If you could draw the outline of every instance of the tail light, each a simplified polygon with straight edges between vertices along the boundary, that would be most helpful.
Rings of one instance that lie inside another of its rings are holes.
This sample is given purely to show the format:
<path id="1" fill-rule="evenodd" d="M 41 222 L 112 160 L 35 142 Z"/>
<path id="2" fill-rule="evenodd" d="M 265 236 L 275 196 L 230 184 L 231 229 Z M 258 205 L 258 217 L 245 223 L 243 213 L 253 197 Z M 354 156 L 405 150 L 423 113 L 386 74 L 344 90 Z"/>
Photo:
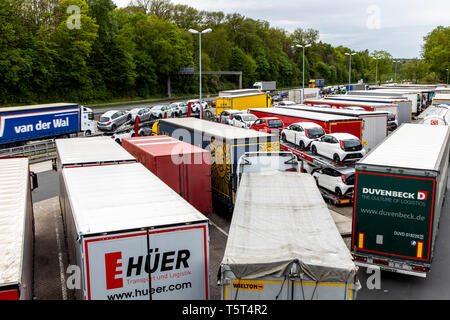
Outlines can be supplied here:
<path id="1" fill-rule="evenodd" d="M 310 138 L 309 133 L 308 129 L 305 129 L 305 134 L 308 138 L 309 136 Z"/>
<path id="2" fill-rule="evenodd" d="M 108 121 L 106 125 L 110 125 L 111 123 L 111 121 L 109 121 L 109 123 Z"/>
<path id="3" fill-rule="evenodd" d="M 115 136 L 113 134 L 112 139 L 115 139 Z"/>
<path id="4" fill-rule="evenodd" d="M 385 260 L 375 259 L 374 258 L 373 263 L 377 264 L 386 265 L 386 266 L 389 265 L 389 262 Z"/>
<path id="5" fill-rule="evenodd" d="M 285 171 L 289 172 L 297 172 L 297 169 L 295 168 L 290 168 Z"/>
<path id="6" fill-rule="evenodd" d="M 232 115 L 231 113 L 229 118 L 232 119 Z"/>
<path id="7" fill-rule="evenodd" d="M 361 262 L 366 262 L 367 260 L 367 258 L 359 256 L 355 256 L 355 260 Z"/>
<path id="8" fill-rule="evenodd" d="M 344 142 L 342 141 L 340 141 L 340 148 L 344 151 L 345 151 Z"/>
<path id="9" fill-rule="evenodd" d="M 412 269 L 414 271 L 423 272 L 427 272 L 427 269 L 422 267 L 417 266 L 413 266 Z"/>
<path id="10" fill-rule="evenodd" d="M 346 178 L 344 174 L 342 174 L 341 177 L 343 183 L 346 184 Z"/>

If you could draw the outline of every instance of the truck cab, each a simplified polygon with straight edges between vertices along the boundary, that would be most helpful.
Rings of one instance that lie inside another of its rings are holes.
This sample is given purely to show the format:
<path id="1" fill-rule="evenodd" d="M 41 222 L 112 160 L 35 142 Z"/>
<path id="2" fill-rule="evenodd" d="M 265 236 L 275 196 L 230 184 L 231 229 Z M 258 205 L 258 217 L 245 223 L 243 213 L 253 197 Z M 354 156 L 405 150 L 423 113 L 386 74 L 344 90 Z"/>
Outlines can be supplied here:
<path id="1" fill-rule="evenodd" d="M 94 114 L 92 110 L 92 109 L 82 106 L 80 106 L 81 111 L 80 120 L 81 126 L 80 130 L 85 136 L 89 136 L 94 134 L 95 132 L 95 127 Z"/>

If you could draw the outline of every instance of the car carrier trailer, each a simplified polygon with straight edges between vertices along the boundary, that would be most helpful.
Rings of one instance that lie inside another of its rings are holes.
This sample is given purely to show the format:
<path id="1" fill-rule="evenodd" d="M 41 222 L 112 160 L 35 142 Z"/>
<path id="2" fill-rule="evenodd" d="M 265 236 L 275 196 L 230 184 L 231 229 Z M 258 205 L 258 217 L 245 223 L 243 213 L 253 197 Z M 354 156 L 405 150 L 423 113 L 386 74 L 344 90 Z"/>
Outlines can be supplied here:
<path id="1" fill-rule="evenodd" d="M 354 163 L 336 163 L 329 159 L 325 157 L 318 155 L 313 155 L 311 151 L 303 150 L 297 146 L 289 142 L 283 141 L 280 145 L 280 149 L 291 153 L 295 155 L 301 162 L 301 166 L 300 168 L 301 172 L 305 172 L 310 174 L 317 169 L 326 168 L 336 169 L 348 167 L 354 167 Z M 318 187 L 324 199 L 336 205 L 342 205 L 349 204 L 353 203 L 353 193 L 344 194 L 340 196 L 319 186 Z"/>
<path id="2" fill-rule="evenodd" d="M 425 277 L 430 270 L 433 257 L 441 212 L 446 193 L 449 161 L 450 137 L 450 127 L 419 124 L 403 124 L 381 144 L 356 163 L 355 196 L 351 248 L 357 265 L 411 275 Z"/>

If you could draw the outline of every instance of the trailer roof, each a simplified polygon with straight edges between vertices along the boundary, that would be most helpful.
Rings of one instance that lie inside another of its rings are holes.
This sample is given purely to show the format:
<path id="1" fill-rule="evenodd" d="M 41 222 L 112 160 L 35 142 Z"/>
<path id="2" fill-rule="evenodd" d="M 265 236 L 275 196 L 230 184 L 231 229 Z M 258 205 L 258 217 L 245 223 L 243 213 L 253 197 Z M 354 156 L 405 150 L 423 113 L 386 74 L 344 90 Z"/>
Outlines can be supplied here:
<path id="1" fill-rule="evenodd" d="M 183 154 L 184 155 L 196 153 L 209 153 L 209 151 L 179 140 L 165 135 L 159 136 L 146 136 L 128 138 L 124 138 L 123 141 L 126 141 L 149 154 L 156 156 L 169 156 L 175 155 L 175 156 Z"/>
<path id="2" fill-rule="evenodd" d="M 375 106 L 392 106 L 392 104 L 387 102 L 383 103 L 384 102 L 360 102 L 351 100 L 343 100 L 323 99 L 306 99 L 303 104 L 307 104 L 309 102 L 319 103 L 326 104 L 334 103 L 339 104 L 344 104 L 354 106 L 366 106 L 370 107 Z"/>
<path id="3" fill-rule="evenodd" d="M 328 108 L 324 108 L 311 106 L 299 105 L 294 105 L 292 106 L 287 106 L 283 108 L 294 110 L 301 110 L 321 113 L 332 114 L 352 116 L 356 117 L 365 116 L 372 116 L 376 115 L 381 116 L 386 116 L 391 112 L 385 111 L 378 111 L 356 110 L 346 109 Z"/>
<path id="4" fill-rule="evenodd" d="M 62 165 L 71 165 L 92 163 L 122 161 L 135 161 L 135 158 L 113 140 L 109 137 L 103 136 L 95 137 L 60 139 L 55 139 L 57 153 Z"/>
<path id="5" fill-rule="evenodd" d="M 130 163 L 121 165 L 84 167 L 70 168 L 64 169 L 63 175 L 76 226 L 77 232 L 82 235 L 132 230 L 148 227 L 156 227 L 199 222 L 209 220 L 140 163 Z"/>
<path id="6" fill-rule="evenodd" d="M 358 120 L 355 117 L 339 115 L 329 114 L 322 113 L 320 114 L 316 112 L 299 110 L 294 110 L 289 108 L 283 107 L 273 107 L 271 108 L 261 108 L 249 109 L 249 111 L 262 112 L 266 112 L 275 115 L 290 116 L 292 117 L 303 118 L 320 121 L 329 122 L 335 121 L 339 121 Z"/>
<path id="7" fill-rule="evenodd" d="M 270 275 L 282 276 L 289 274 L 292 264 L 296 264 L 298 273 L 306 273 L 308 277 L 316 281 L 326 281 L 351 282 L 357 270 L 350 253 L 345 244 L 319 191 L 312 176 L 304 173 L 273 171 L 244 173 L 239 187 L 228 238 L 222 264 L 229 266 L 237 278 L 253 279 Z"/>
<path id="8" fill-rule="evenodd" d="M 25 225 L 27 205 L 27 195 L 29 186 L 28 165 L 28 158 L 10 158 L 8 159 L 0 159 L 0 258 L 0 285 L 17 283 L 21 281 L 22 266 L 23 246 L 25 234 Z"/>
<path id="9" fill-rule="evenodd" d="M 48 108 L 56 108 L 70 106 L 78 106 L 78 104 L 74 103 L 55 103 L 51 104 L 47 104 L 33 105 L 24 106 L 8 107 L 0 108 L 0 112 L 9 112 L 13 111 L 30 110 Z"/>
<path id="10" fill-rule="evenodd" d="M 438 171 L 440 163 L 440 159 L 443 155 L 444 150 L 450 139 L 450 126 L 436 126 L 421 124 L 403 124 L 363 158 L 357 162 L 357 165 L 370 165 L 391 167 Z"/>
<path id="11" fill-rule="evenodd" d="M 381 96 L 374 96 L 354 95 L 350 95 L 344 94 L 346 95 L 334 95 L 325 97 L 324 99 L 336 100 L 370 100 L 376 102 L 389 102 L 393 103 L 404 102 L 411 102 L 406 98 L 408 97 L 400 96 L 393 97 Z"/>
<path id="12" fill-rule="evenodd" d="M 163 119 L 159 120 L 162 123 L 167 123 L 171 124 L 191 130 L 201 131 L 206 133 L 212 136 L 216 136 L 221 137 L 228 139 L 260 138 L 275 137 L 275 134 L 269 134 L 262 132 L 241 128 L 236 127 L 224 124 L 190 117 L 190 118 Z M 268 108 L 260 108 L 265 110 Z"/>

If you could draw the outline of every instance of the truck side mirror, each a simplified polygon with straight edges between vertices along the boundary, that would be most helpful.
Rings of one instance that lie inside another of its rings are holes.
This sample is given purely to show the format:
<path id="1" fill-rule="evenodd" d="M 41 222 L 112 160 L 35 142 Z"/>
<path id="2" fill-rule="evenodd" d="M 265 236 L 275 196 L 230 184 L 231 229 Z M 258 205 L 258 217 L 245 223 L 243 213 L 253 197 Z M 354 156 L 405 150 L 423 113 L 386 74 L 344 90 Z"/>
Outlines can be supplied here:
<path id="1" fill-rule="evenodd" d="M 31 189 L 32 191 L 36 189 L 37 187 L 38 189 L 38 181 L 37 174 L 33 172 L 30 172 L 31 182 Z"/>
<path id="2" fill-rule="evenodd" d="M 57 166 L 56 161 L 54 158 L 52 161 L 52 170 L 56 172 L 57 170 Z"/>

